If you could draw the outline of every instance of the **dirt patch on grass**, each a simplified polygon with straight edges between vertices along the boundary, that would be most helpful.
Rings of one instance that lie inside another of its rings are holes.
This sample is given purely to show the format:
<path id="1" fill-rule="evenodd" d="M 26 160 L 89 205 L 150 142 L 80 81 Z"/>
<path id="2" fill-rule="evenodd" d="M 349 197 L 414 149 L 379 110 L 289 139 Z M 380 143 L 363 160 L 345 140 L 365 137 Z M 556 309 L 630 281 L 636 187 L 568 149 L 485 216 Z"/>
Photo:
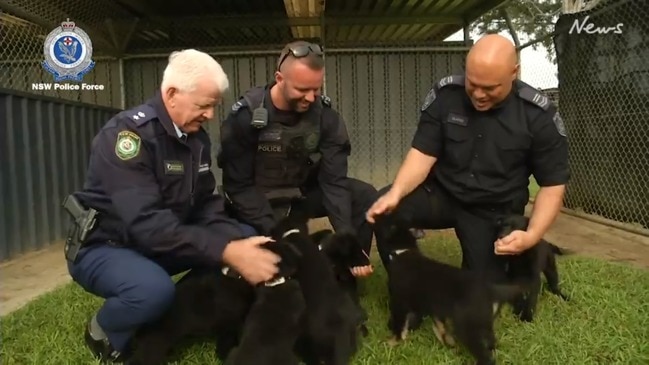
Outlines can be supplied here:
<path id="1" fill-rule="evenodd" d="M 626 263 L 641 268 L 649 270 L 649 237 L 636 234 L 593 222 L 566 214 L 561 214 L 547 234 L 546 239 L 562 247 L 572 250 L 581 255 Z"/>
<path id="2" fill-rule="evenodd" d="M 56 242 L 45 249 L 30 253 L 10 261 L 0 264 L 0 316 L 3 316 L 19 308 L 40 295 L 72 280 L 68 273 L 63 253 L 63 242 Z"/>
<path id="3" fill-rule="evenodd" d="M 564 213 L 561 213 L 544 238 L 560 247 L 565 248 L 577 254 L 589 257 L 624 263 L 643 269 L 649 270 L 649 237 L 625 231 Z M 455 236 L 454 230 L 444 230 L 439 232 L 428 231 L 427 235 L 441 234 Z M 528 205 L 526 211 L 530 216 L 532 206 Z"/>

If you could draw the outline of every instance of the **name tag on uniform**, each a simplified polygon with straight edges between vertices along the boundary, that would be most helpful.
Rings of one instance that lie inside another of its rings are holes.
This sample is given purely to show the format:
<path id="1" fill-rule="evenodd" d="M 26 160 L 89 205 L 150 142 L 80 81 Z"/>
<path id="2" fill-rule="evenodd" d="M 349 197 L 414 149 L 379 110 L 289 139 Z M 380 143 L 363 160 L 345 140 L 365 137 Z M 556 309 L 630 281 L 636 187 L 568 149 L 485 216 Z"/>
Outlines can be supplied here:
<path id="1" fill-rule="evenodd" d="M 449 113 L 447 118 L 447 122 L 449 123 L 458 125 L 466 127 L 468 124 L 468 118 L 465 116 L 460 115 L 452 113 Z"/>
<path id="2" fill-rule="evenodd" d="M 265 130 L 259 133 L 259 141 L 262 142 L 276 142 L 281 140 L 281 136 L 282 134 L 281 130 L 275 130 L 269 129 L 271 130 Z"/>
<path id="3" fill-rule="evenodd" d="M 170 175 L 180 175 L 184 174 L 184 164 L 180 161 L 165 160 L 163 163 L 164 163 L 164 168 L 165 174 Z"/>
<path id="4" fill-rule="evenodd" d="M 199 167 L 198 172 L 201 173 L 206 172 L 210 170 L 209 164 L 200 164 Z"/>

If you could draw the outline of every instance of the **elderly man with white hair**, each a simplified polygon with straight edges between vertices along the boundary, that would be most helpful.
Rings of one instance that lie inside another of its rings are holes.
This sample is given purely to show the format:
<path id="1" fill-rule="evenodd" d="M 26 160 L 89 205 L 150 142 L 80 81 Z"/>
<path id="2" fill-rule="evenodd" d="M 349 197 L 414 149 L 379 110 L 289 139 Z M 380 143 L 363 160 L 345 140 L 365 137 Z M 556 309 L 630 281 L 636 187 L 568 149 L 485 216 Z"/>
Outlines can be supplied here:
<path id="1" fill-rule="evenodd" d="M 83 189 L 72 194 L 84 208 L 97 210 L 98 217 L 94 228 L 82 243 L 77 255 L 70 255 L 70 247 L 66 248 L 69 272 L 73 279 L 87 291 L 106 300 L 87 325 L 85 339 L 94 356 L 104 362 L 120 362 L 126 359 L 125 351 L 132 335 L 138 327 L 159 317 L 171 305 L 175 288 L 170 276 L 195 267 L 218 267 L 225 264 L 235 269 L 252 284 L 269 280 L 277 271 L 277 256 L 259 247 L 271 238 L 256 236 L 253 228 L 242 224 L 226 216 L 222 197 L 214 194 L 215 179 L 211 171 L 210 140 L 202 125 L 214 117 L 214 110 L 230 84 L 221 66 L 209 55 L 192 49 L 171 53 L 159 93 L 143 104 L 115 115 L 98 133 L 93 141 L 86 181 Z"/>

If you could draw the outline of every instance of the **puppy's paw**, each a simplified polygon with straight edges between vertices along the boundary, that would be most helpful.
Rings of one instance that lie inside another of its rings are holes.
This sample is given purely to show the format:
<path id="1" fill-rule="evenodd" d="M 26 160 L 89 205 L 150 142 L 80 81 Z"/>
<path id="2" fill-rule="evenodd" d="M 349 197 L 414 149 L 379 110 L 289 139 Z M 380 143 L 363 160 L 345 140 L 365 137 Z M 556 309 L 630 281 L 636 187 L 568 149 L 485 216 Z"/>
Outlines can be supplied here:
<path id="1" fill-rule="evenodd" d="M 423 317 L 419 314 L 418 313 L 410 312 L 407 316 L 407 324 L 408 330 L 413 331 L 417 330 L 420 328 L 423 321 Z"/>
<path id="2" fill-rule="evenodd" d="M 446 345 L 450 347 L 454 347 L 456 346 L 456 342 L 453 336 L 448 333 L 445 333 L 443 336 L 443 341 Z"/>
<path id="3" fill-rule="evenodd" d="M 359 330 L 361 334 L 363 337 L 367 337 L 369 335 L 369 331 L 366 325 L 364 324 L 363 324 L 359 326 Z"/>
<path id="4" fill-rule="evenodd" d="M 521 321 L 529 323 L 533 322 L 533 313 L 529 312 L 523 312 L 519 317 Z"/>
<path id="5" fill-rule="evenodd" d="M 394 347 L 398 345 L 400 341 L 399 340 L 396 336 L 394 336 L 390 338 L 386 342 L 389 347 Z"/>

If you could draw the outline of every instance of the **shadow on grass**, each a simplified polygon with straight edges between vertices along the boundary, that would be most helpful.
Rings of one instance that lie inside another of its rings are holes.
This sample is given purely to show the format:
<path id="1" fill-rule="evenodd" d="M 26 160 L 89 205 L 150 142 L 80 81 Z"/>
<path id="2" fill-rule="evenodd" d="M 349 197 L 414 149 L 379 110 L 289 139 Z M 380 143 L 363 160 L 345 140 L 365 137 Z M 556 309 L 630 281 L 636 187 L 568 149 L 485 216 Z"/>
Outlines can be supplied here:
<path id="1" fill-rule="evenodd" d="M 497 357 L 499 364 L 649 364 L 649 272 L 614 263 L 574 256 L 566 256 L 558 258 L 563 288 L 573 301 L 563 302 L 546 292 L 542 294 L 535 323 L 523 324 L 514 320 L 507 308 L 496 321 L 496 334 L 498 341 Z M 20 310 L 2 319 L 1 334 L 3 343 L 0 355 L 3 365 L 50 364 L 92 364 L 89 353 L 83 345 L 82 330 L 85 323 L 101 304 L 101 300 L 83 292 L 78 286 L 72 284 L 41 297 Z M 363 283 L 364 303 L 370 315 L 369 325 L 371 333 L 353 363 L 371 365 L 394 364 L 464 364 L 471 358 L 464 352 L 457 354 L 437 343 L 429 320 L 404 343 L 394 348 L 387 347 L 387 301 L 384 272 L 380 267 L 375 274 Z M 429 256 L 458 265 L 460 260 L 457 241 L 446 234 L 436 234 L 423 241 L 422 246 Z M 184 359 L 176 364 L 198 365 L 216 362 L 212 344 L 204 342 L 180 350 Z M 374 255 L 375 265 L 381 266 Z"/>

